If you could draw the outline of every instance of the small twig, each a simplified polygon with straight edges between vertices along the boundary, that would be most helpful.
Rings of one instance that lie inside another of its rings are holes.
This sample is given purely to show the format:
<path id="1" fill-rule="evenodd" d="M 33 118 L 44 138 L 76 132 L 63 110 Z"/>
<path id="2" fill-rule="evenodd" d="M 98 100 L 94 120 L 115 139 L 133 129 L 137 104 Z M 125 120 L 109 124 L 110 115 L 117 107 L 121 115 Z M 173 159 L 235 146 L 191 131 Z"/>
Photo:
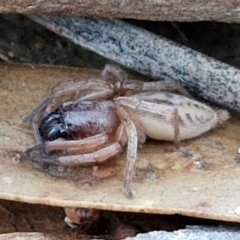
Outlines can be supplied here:
<path id="1" fill-rule="evenodd" d="M 0 52 L 0 59 L 1 59 L 6 62 L 11 62 L 9 58 L 7 56 Z"/>
<path id="2" fill-rule="evenodd" d="M 186 36 L 180 28 L 178 24 L 175 22 L 171 22 L 171 24 L 172 26 L 179 35 L 183 43 L 187 43 L 188 41 L 187 37 Z"/>

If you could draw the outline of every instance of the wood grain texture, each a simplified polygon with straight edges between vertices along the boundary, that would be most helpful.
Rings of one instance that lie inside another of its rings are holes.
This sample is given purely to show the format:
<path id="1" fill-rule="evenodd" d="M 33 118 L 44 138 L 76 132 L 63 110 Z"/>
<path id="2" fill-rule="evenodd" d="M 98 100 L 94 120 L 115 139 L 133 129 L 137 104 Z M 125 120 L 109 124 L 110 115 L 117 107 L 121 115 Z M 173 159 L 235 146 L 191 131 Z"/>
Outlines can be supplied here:
<path id="1" fill-rule="evenodd" d="M 149 141 L 138 151 L 137 175 L 134 179 L 132 186 L 135 196 L 133 200 L 127 199 L 123 189 L 123 176 L 126 160 L 125 153 L 102 165 L 75 169 L 64 178 L 50 176 L 49 174 L 35 170 L 32 165 L 22 157 L 20 161 L 16 161 L 17 156 L 34 144 L 33 134 L 29 127 L 22 124 L 22 120 L 44 96 L 53 85 L 68 78 L 73 77 L 84 80 L 98 76 L 99 72 L 83 69 L 60 67 L 5 64 L 0 64 L 0 99 L 1 103 L 0 132 L 0 198 L 10 200 L 64 207 L 80 207 L 122 211 L 156 213 L 161 214 L 178 214 L 206 218 L 240 222 L 239 211 L 240 185 L 239 178 L 240 166 L 236 161 L 240 132 L 239 113 L 232 117 L 225 127 L 216 129 L 194 140 L 183 142 L 182 145 L 195 152 L 200 156 L 200 162 L 193 159 L 186 158 L 183 154 L 175 150 L 173 144 L 159 141 Z"/>
<path id="2" fill-rule="evenodd" d="M 164 21 L 214 21 L 235 22 L 239 22 L 239 1 L 235 0 L 234 1 L 222 0 L 200 0 L 196 1 L 192 0 L 182 0 L 178 1 L 170 0 L 144 0 L 140 1 L 136 0 L 107 0 L 103 1 L 95 0 L 87 0 L 83 1 L 77 0 L 63 0 L 59 1 L 53 0 L 25 0 L 21 1 L 17 0 L 8 1 L 4 0 L 0 0 L 0 13 L 13 13 L 36 14 L 53 14 L 72 15 L 95 16 L 114 18 L 127 18 Z"/>
<path id="3" fill-rule="evenodd" d="M 0 234 L 0 240 L 90 240 L 94 238 L 94 236 L 87 236 L 81 235 L 75 236 L 57 235 L 48 234 L 44 233 L 36 232 L 14 232 L 16 233 L 12 233 Z"/>

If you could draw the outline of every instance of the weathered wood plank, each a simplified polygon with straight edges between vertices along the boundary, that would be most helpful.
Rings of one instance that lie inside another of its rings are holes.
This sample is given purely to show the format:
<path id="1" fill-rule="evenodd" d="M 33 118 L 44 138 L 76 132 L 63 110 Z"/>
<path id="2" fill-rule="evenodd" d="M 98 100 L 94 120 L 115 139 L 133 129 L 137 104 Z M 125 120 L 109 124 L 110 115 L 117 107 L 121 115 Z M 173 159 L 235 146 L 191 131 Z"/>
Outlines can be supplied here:
<path id="1" fill-rule="evenodd" d="M 95 0 L 87 0 L 83 1 L 77 0 L 64 0 L 60 1 L 50 0 L 22 0 L 24 1 L 14 0 L 8 1 L 4 0 L 0 0 L 0 13 L 13 13 L 36 14 L 53 14 L 72 15 L 95 16 L 114 18 L 127 18 L 166 21 L 213 21 L 236 22 L 240 21 L 239 15 L 240 11 L 239 6 L 239 1 L 217 0 L 200 0 L 196 1 L 192 0 L 182 0 L 178 1 L 172 0 L 141 0 L 143 1 L 135 0 L 107 0 L 103 1 Z"/>
<path id="2" fill-rule="evenodd" d="M 126 198 L 123 188 L 123 176 L 126 160 L 125 154 L 121 155 L 104 165 L 76 169 L 68 172 L 68 178 L 51 177 L 46 173 L 39 172 L 33 169 L 23 157 L 17 162 L 18 155 L 34 144 L 33 134 L 29 127 L 22 124 L 22 120 L 39 102 L 52 86 L 63 80 L 72 77 L 84 80 L 99 76 L 99 72 L 83 69 L 59 67 L 7 64 L 0 64 L 0 97 L 1 105 L 0 128 L 0 198 L 3 199 L 65 207 L 80 207 L 122 211 L 143 212 L 165 214 L 178 214 L 206 218 L 240 222 L 239 213 L 239 201 L 240 197 L 239 182 L 239 174 L 240 166 L 236 160 L 240 131 L 239 114 L 232 116 L 231 120 L 222 128 L 216 129 L 194 140 L 183 142 L 182 145 L 201 154 L 202 167 L 193 159 L 186 158 L 180 153 L 176 151 L 172 143 L 167 143 L 156 141 L 149 141 L 139 150 L 137 166 L 137 175 L 133 182 L 132 187 L 136 199 L 130 200 Z M 61 175 L 63 169 L 59 169 Z"/>

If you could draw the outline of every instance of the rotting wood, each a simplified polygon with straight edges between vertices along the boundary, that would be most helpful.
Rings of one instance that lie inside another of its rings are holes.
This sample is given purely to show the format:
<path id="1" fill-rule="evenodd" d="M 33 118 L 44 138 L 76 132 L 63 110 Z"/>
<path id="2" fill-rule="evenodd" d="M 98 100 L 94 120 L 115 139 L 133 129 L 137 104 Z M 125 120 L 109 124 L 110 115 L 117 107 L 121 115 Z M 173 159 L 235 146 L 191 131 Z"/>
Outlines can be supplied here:
<path id="1" fill-rule="evenodd" d="M 202 54 L 187 47 L 181 45 L 162 37 L 153 34 L 145 30 L 119 20 L 81 17 L 34 16 L 31 18 L 58 34 L 66 37 L 85 48 L 95 52 L 124 66 L 160 80 L 173 80 L 181 84 L 198 95 L 206 99 L 229 108 L 240 111 L 240 70 Z"/>
<path id="2" fill-rule="evenodd" d="M 82 1 L 76 0 L 64 0 L 60 1 L 50 0 L 25 0 L 21 1 L 17 0 L 8 1 L 4 0 L 0 0 L 0 13 L 13 13 L 36 14 L 50 14 L 73 15 L 94 16 L 98 16 L 112 18 L 125 18 L 150 20 L 169 21 L 211 21 L 234 22 L 239 22 L 240 20 L 239 16 L 240 10 L 238 1 L 216 0 L 200 0 L 196 1 L 190 0 L 183 0 L 179 1 L 169 0 L 153 0 L 155 1 L 145 0 L 140 1 L 138 0 L 105 0 L 107 1 L 89 0 Z"/>

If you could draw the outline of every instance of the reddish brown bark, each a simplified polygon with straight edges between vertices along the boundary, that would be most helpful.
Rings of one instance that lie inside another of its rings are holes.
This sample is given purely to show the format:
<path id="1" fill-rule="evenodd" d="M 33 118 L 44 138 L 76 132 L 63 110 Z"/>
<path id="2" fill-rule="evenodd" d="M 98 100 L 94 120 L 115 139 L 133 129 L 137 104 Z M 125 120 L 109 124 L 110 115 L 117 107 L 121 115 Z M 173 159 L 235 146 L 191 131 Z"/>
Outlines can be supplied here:
<path id="1" fill-rule="evenodd" d="M 12 0 L 0 0 L 0 13 L 13 13 L 36 14 L 52 14 L 75 15 L 98 16 L 120 18 L 128 18 L 152 20 L 177 21 L 201 21 L 205 20 L 231 22 L 240 22 L 239 13 L 240 15 L 240 1 L 236 0 L 228 1 L 230 0 L 177 0 L 131 0 L 86 0 L 84 1 L 76 0 Z"/>

